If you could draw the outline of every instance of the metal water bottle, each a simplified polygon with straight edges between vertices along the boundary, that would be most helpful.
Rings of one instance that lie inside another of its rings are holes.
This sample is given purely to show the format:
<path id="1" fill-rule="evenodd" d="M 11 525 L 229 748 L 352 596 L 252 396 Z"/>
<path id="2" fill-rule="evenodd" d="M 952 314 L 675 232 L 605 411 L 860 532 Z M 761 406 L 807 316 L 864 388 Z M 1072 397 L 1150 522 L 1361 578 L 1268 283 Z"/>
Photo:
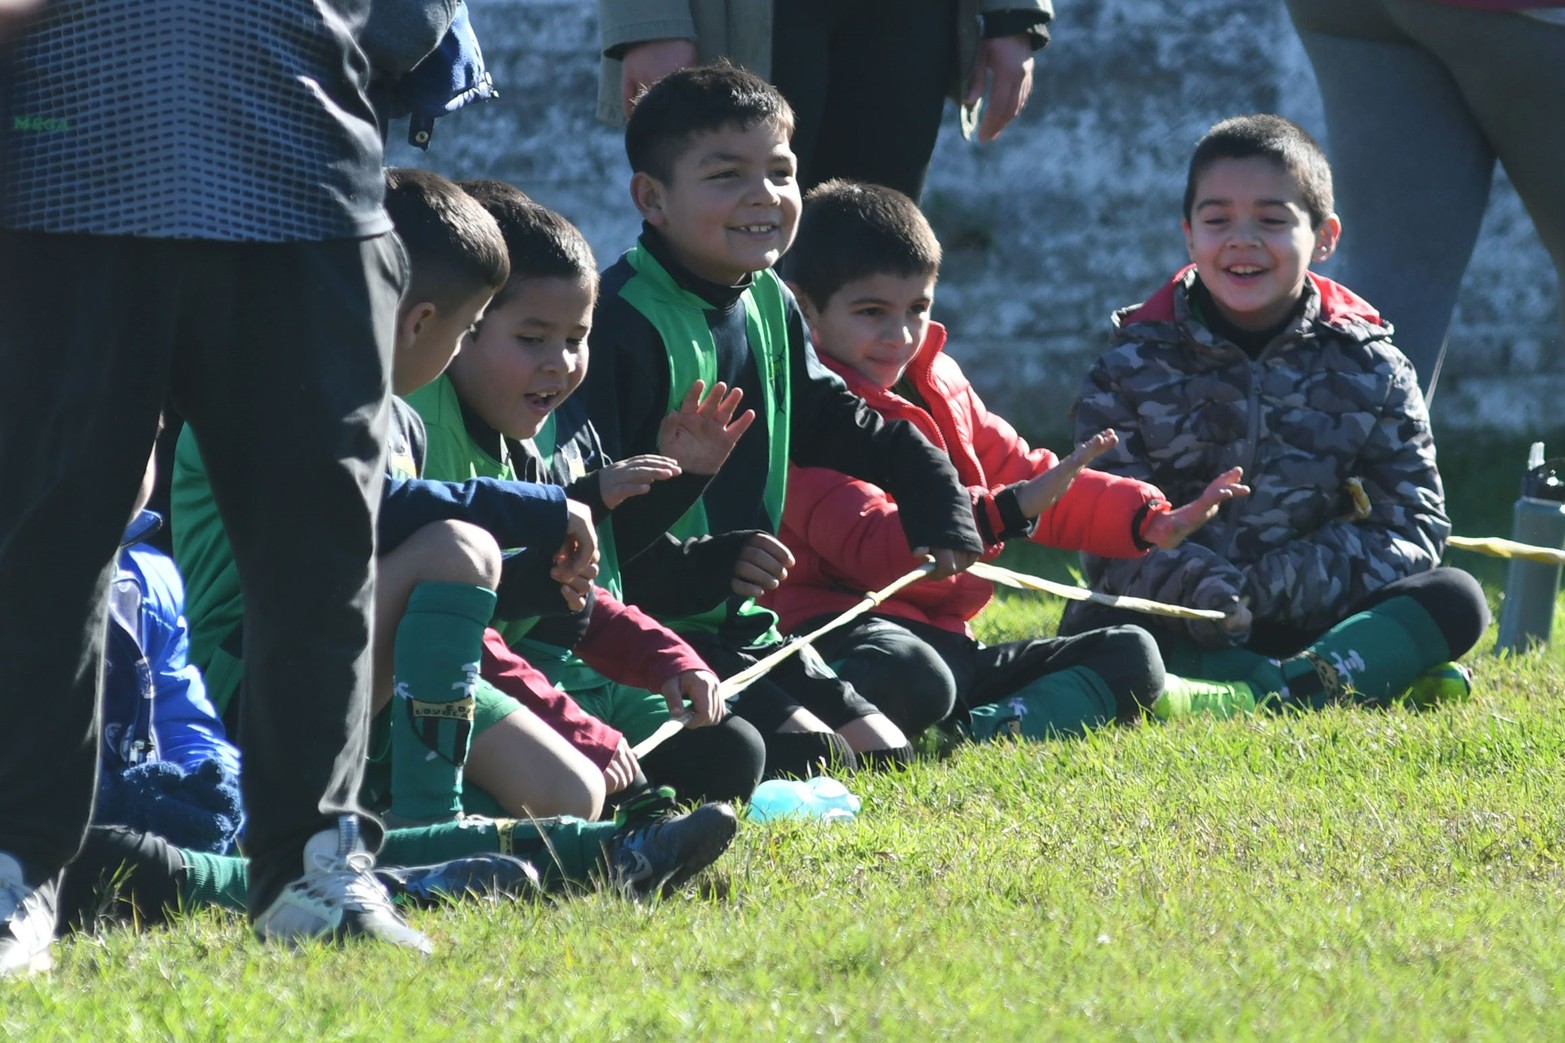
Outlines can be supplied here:
<path id="1" fill-rule="evenodd" d="M 1525 651 L 1534 643 L 1548 643 L 1561 577 L 1561 566 L 1513 558 L 1510 563 L 1496 646 L 1496 654 Z M 1519 542 L 1565 550 L 1565 458 L 1544 459 L 1544 443 L 1532 443 L 1520 495 L 1514 506 L 1513 539 Z"/>

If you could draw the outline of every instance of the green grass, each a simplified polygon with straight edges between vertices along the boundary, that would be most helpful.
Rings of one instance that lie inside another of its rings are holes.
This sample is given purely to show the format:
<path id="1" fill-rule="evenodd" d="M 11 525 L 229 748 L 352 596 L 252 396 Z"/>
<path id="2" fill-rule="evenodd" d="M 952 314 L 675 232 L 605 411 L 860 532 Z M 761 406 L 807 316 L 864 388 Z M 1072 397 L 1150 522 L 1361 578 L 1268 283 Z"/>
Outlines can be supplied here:
<path id="1" fill-rule="evenodd" d="M 675 1039 L 1551 1039 L 1565 1034 L 1565 712 L 1560 696 L 1560 649 L 1497 660 L 1491 634 L 1473 657 L 1479 684 L 1473 701 L 1424 713 L 1351 711 L 1105 730 L 1083 741 L 964 749 L 900 775 L 849 779 L 866 804 L 854 823 L 746 825 L 715 876 L 660 905 L 631 905 L 597 895 L 552 906 L 470 904 L 413 916 L 440 946 L 432 959 L 367 947 L 285 953 L 251 942 L 237 919 L 209 912 L 147 936 L 118 931 L 61 945 L 54 975 L 0 986 L 0 1035 L 7 1039 Z M 1505 535 L 1523 446 L 1510 479 L 1453 507 L 1459 533 Z M 980 619 L 985 637 L 995 641 L 1052 626 L 1059 606 L 1007 595 Z M 1030 552 L 1010 563 L 1065 577 L 1070 559 Z"/>

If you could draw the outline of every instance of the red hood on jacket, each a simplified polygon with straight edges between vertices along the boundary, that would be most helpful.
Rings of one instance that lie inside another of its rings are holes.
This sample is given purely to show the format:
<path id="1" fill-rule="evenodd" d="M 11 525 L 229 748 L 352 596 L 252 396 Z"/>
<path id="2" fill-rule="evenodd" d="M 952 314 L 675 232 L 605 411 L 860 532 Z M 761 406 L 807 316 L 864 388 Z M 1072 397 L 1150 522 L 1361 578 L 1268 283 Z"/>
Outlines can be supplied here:
<path id="1" fill-rule="evenodd" d="M 1385 325 L 1376 309 L 1347 287 L 1308 271 L 1305 276 L 1314 284 L 1321 298 L 1319 320 L 1334 326 L 1340 326 L 1352 319 L 1375 325 Z M 1125 318 L 1122 324 L 1145 322 L 1170 322 L 1174 320 L 1174 300 L 1176 292 L 1196 265 L 1191 264 L 1180 270 L 1154 294 Z"/>

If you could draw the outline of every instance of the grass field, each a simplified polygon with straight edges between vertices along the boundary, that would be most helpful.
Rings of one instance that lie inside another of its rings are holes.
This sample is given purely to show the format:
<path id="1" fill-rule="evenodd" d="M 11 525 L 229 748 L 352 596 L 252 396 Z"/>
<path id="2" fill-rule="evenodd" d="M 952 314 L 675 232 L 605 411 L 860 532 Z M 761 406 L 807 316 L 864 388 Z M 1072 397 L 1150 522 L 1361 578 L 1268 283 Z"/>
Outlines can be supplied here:
<path id="1" fill-rule="evenodd" d="M 1105 730 L 1083 741 L 964 749 L 900 775 L 849 779 L 866 806 L 853 823 L 746 825 L 717 874 L 660 905 L 633 905 L 597 895 L 552 906 L 471 904 L 414 915 L 440 946 L 432 959 L 373 948 L 279 952 L 250 941 L 238 920 L 210 912 L 146 936 L 119 931 L 62 945 L 54 975 L 0 986 L 0 1036 L 11 1040 L 682 1039 L 1553 1039 L 1565 1036 L 1565 732 L 1560 649 L 1497 660 L 1491 635 L 1471 657 L 1479 676 L 1474 700 L 1427 713 L 1355 711 Z M 1524 445 L 1445 456 L 1458 533 L 1505 535 Z M 980 622 L 992 641 L 1049 626 L 1058 608 L 1011 596 L 993 605 Z M 1454 555 L 1479 573 L 1497 599 L 1504 570 Z M 1035 553 L 1012 564 L 1062 573 L 1065 560 Z"/>

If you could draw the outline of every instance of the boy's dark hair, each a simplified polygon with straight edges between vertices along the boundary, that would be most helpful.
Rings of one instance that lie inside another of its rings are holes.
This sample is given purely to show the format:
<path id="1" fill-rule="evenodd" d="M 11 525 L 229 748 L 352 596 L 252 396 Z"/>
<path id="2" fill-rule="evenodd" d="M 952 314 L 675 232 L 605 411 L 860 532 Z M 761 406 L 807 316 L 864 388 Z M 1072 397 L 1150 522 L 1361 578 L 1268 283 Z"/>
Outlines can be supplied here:
<path id="1" fill-rule="evenodd" d="M 1311 135 L 1292 121 L 1272 114 L 1252 114 L 1225 119 L 1214 126 L 1198 141 L 1189 163 L 1183 208 L 1184 219 L 1190 221 L 1199 178 L 1218 160 L 1260 157 L 1274 162 L 1294 180 L 1310 216 L 1312 228 L 1318 228 L 1334 211 L 1334 198 L 1330 166 L 1323 150 Z"/>
<path id="2" fill-rule="evenodd" d="M 849 281 L 884 274 L 899 276 L 938 276 L 942 247 L 924 215 L 910 198 L 893 188 L 833 178 L 812 189 L 805 198 L 797 236 L 784 261 L 785 275 L 816 308 L 825 308 L 833 294 Z"/>
<path id="3" fill-rule="evenodd" d="M 506 283 L 510 270 L 506 247 L 494 219 L 478 203 L 454 183 L 438 174 L 417 168 L 387 168 L 385 206 L 410 258 L 411 276 L 405 303 L 431 302 L 442 312 L 455 308 L 485 291 L 492 293 Z"/>
<path id="4" fill-rule="evenodd" d="M 596 260 L 582 233 L 562 215 L 534 201 L 519 189 L 505 182 L 492 179 L 461 181 L 460 186 L 490 215 L 498 226 L 510 259 L 510 279 L 496 297 L 496 304 L 504 303 L 521 281 L 545 278 L 579 279 L 587 281 L 596 293 L 598 274 Z"/>
<path id="5" fill-rule="evenodd" d="M 625 132 L 626 151 L 633 173 L 645 173 L 667 183 L 678 161 L 694 137 L 731 128 L 746 130 L 770 123 L 791 139 L 796 121 L 792 108 L 775 87 L 749 72 L 724 60 L 710 65 L 681 69 L 659 80 L 641 94 L 630 113 Z"/>

